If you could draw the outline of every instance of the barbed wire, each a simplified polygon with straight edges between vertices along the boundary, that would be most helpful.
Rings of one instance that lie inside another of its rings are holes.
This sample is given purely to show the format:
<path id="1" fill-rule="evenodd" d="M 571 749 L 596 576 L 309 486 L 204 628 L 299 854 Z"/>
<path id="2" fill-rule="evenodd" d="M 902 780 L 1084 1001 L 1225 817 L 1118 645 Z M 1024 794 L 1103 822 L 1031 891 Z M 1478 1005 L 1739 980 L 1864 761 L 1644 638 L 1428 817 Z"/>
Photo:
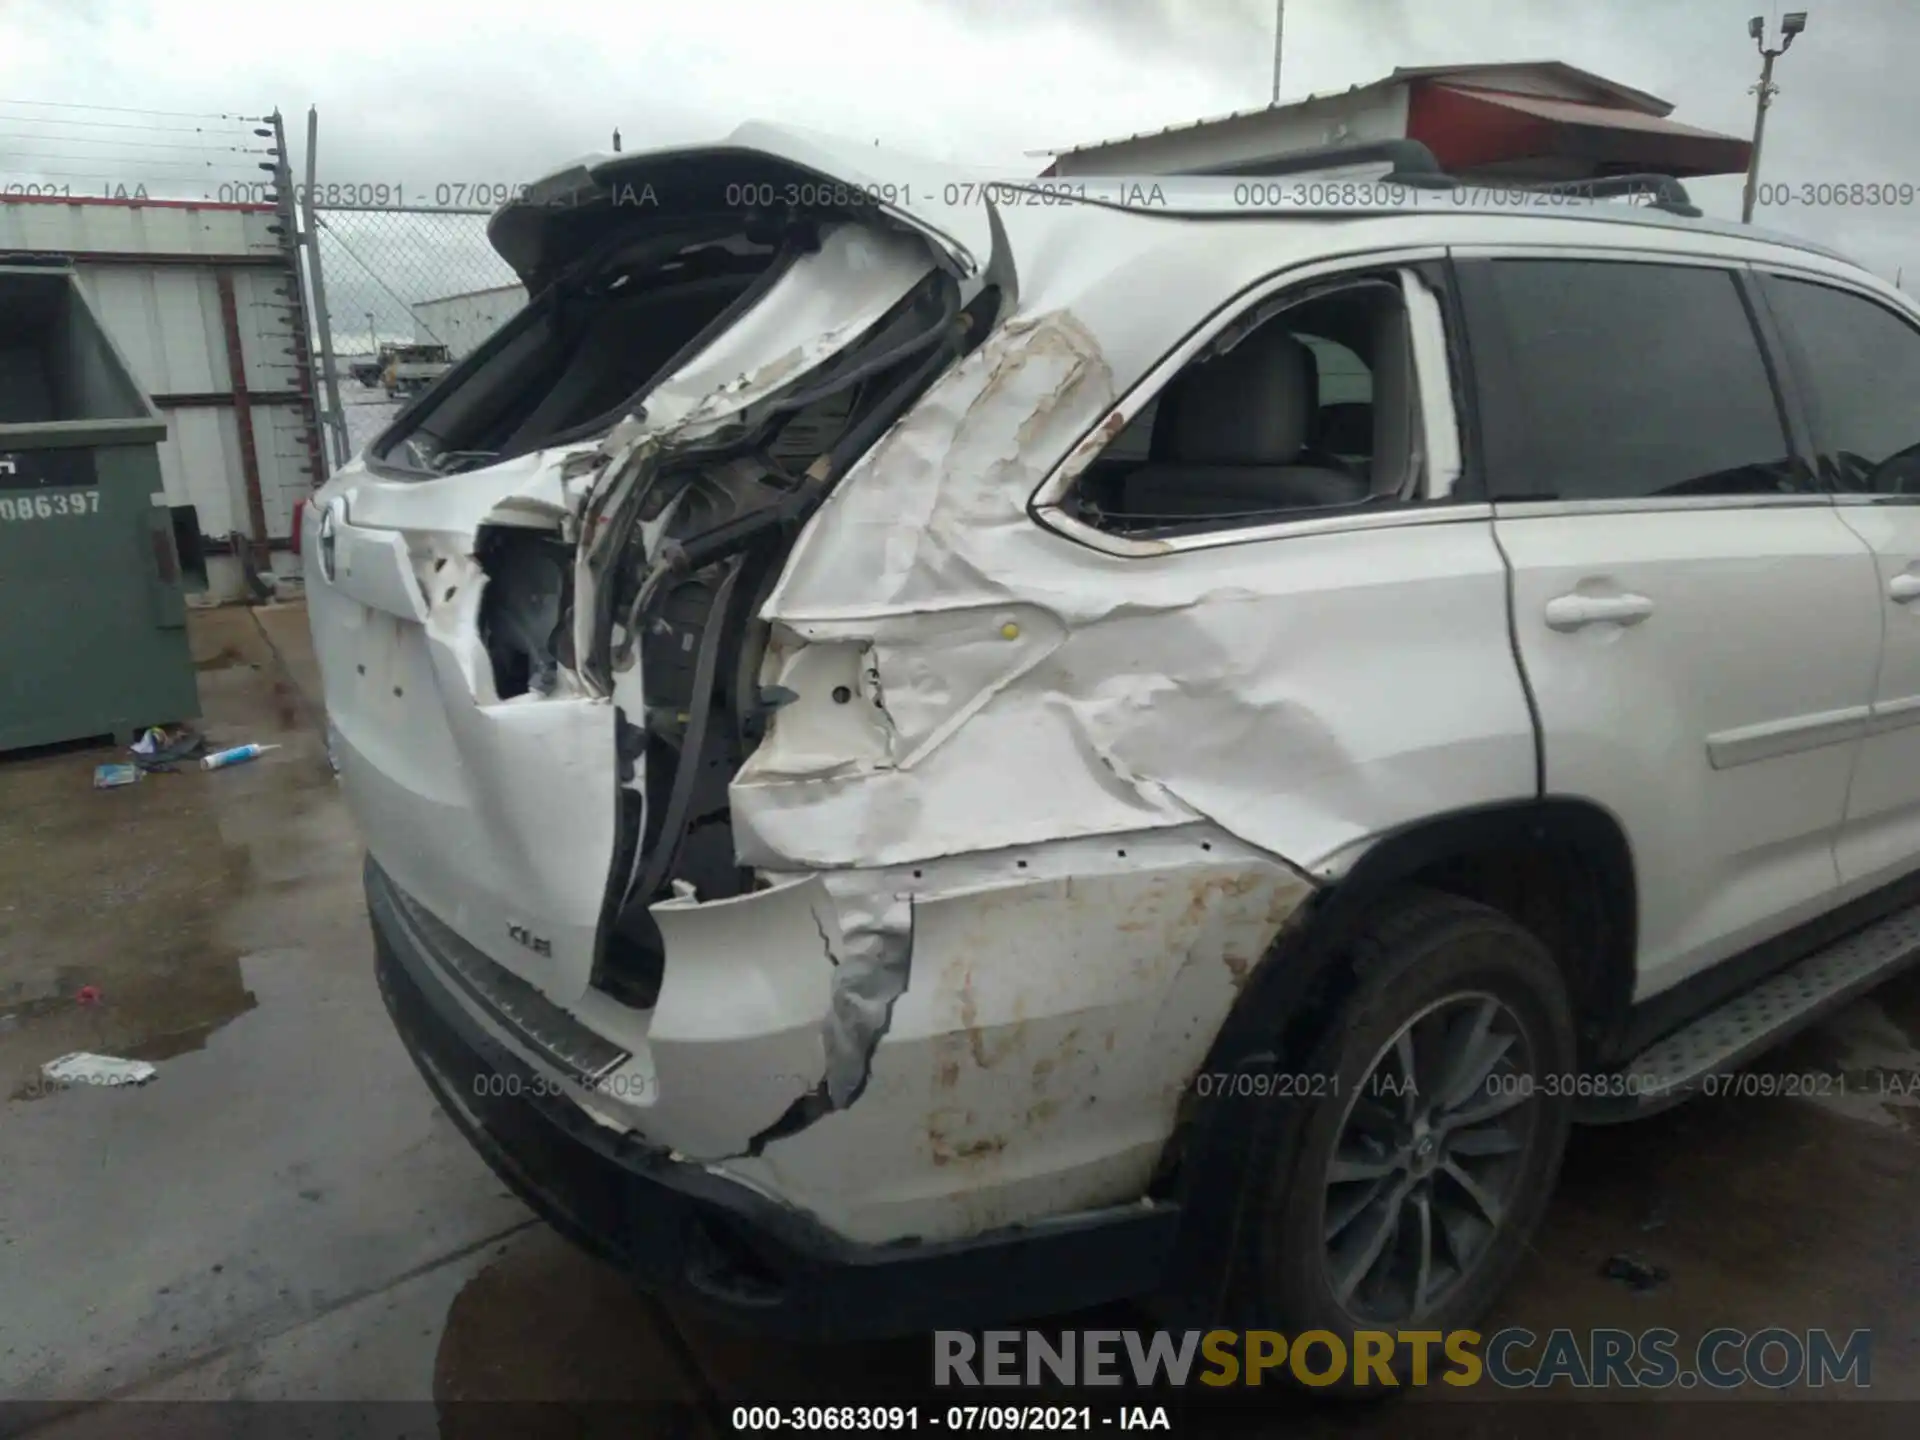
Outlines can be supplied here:
<path id="1" fill-rule="evenodd" d="M 184 127 L 158 126 L 143 123 L 88 121 L 72 119 L 63 116 L 15 115 L 0 112 L 0 120 L 14 123 L 55 125 L 70 129 L 90 129 L 132 130 L 147 133 L 204 135 L 226 133 L 238 134 L 238 130 L 219 131 L 211 127 L 200 126 Z"/>
<path id="2" fill-rule="evenodd" d="M 210 201 L 213 188 L 258 182 L 261 164 L 272 156 L 267 120 L 234 112 L 147 111 L 132 107 L 0 98 L 0 195 L 70 197 L 71 186 L 44 182 L 95 181 L 109 195 L 131 191 L 149 198 L 192 198 L 189 192 L 199 188 Z M 181 126 L 162 123 L 175 117 L 220 123 Z M 102 119 L 101 115 L 147 116 L 144 120 Z"/>
<path id="3" fill-rule="evenodd" d="M 107 105 L 85 102 L 35 100 L 17 97 L 0 97 L 0 106 L 8 105 L 132 114 L 156 115 L 171 118 L 217 119 L 257 123 L 263 123 L 272 118 L 234 112 L 196 112 Z"/>
<path id="4" fill-rule="evenodd" d="M 72 144 L 112 146 L 122 150 L 135 150 L 193 154 L 240 153 L 265 153 L 254 147 L 234 146 L 195 145 L 177 142 L 154 144 L 118 139 L 98 139 L 88 136 L 60 134 L 48 135 L 22 134 L 0 131 L 0 142 L 51 142 L 57 144 Z M 39 152 L 14 152 L 31 156 Z"/>

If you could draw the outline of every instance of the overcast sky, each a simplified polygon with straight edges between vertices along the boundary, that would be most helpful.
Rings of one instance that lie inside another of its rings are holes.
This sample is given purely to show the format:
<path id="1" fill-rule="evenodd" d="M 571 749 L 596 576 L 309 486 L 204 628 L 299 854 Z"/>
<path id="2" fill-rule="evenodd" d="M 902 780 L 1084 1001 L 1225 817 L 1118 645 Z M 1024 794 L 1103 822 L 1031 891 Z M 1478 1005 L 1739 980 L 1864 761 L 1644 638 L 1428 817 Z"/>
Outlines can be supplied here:
<path id="1" fill-rule="evenodd" d="M 629 148 L 709 136 L 747 117 L 783 119 L 1025 174 L 1043 164 L 1025 153 L 1264 104 L 1270 83 L 1273 0 L 624 0 L 321 0 L 308 6 L 251 0 L 0 0 L 0 185 L 41 169 L 138 179 L 145 154 L 152 178 L 178 186 L 180 173 L 157 168 L 170 151 L 113 147 L 207 138 L 42 122 L 112 121 L 125 115 L 4 103 L 23 100 L 184 111 L 284 111 L 299 139 L 309 103 L 319 107 L 321 180 L 400 181 L 411 187 L 521 181 L 581 151 L 604 148 L 616 124 Z M 1779 15 L 1771 0 L 1287 0 L 1285 96 L 1373 80 L 1396 65 L 1559 58 L 1668 98 L 1682 121 L 1744 135 L 1750 128 L 1758 58 L 1744 31 L 1749 14 Z M 1778 69 L 1764 178 L 1785 181 L 1920 181 L 1909 138 L 1920 132 L 1920 6 L 1909 0 L 1802 0 L 1812 19 Z M 1838 244 L 1890 278 L 1903 265 L 1920 275 L 1915 208 L 1870 211 L 1771 209 L 1760 220 Z M 1710 210 L 1737 215 L 1739 182 L 1728 178 L 1694 186 Z M 231 175 L 247 174 L 252 157 L 215 155 Z"/>

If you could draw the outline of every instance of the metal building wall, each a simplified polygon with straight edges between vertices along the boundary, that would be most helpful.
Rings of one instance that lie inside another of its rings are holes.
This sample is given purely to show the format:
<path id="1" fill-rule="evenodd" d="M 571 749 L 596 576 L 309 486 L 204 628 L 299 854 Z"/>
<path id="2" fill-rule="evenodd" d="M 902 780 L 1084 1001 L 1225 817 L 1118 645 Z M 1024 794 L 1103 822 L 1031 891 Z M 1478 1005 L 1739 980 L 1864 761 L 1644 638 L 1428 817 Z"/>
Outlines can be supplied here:
<path id="1" fill-rule="evenodd" d="M 527 304 L 527 294 L 523 286 L 510 285 L 418 302 L 412 306 L 416 340 L 446 344 L 455 360 L 462 359 Z"/>
<path id="2" fill-rule="evenodd" d="M 317 440 L 311 367 L 304 363 L 298 277 L 276 206 L 0 195 L 0 251 L 64 255 L 73 260 L 78 282 L 107 332 L 170 425 L 159 455 L 168 504 L 194 504 L 210 550 L 210 601 L 246 599 L 248 595 L 237 550 L 282 582 L 298 584 L 298 557 L 290 548 L 293 507 L 325 471 Z"/>

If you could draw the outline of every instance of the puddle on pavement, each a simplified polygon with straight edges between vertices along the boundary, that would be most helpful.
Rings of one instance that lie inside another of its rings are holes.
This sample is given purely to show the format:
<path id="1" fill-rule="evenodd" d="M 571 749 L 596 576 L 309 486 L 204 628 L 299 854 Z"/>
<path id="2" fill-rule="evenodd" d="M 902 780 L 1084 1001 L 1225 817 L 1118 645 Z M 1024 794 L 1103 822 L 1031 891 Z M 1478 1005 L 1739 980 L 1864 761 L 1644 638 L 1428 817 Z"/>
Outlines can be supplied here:
<path id="1" fill-rule="evenodd" d="M 201 1047 L 212 1033 L 256 1006 L 241 971 L 242 954 L 273 942 L 271 933 L 246 934 L 247 908 L 264 893 L 298 883 L 314 849 L 297 838 L 312 813 L 334 801 L 321 743 L 302 722 L 299 701 L 246 610 L 196 611 L 191 622 L 204 718 L 197 723 L 212 747 L 257 740 L 282 747 L 250 765 L 210 773 L 190 764 L 113 791 L 91 789 L 93 767 L 124 756 L 107 744 L 0 757 L 0 849 L 9 859 L 0 880 L 0 1096 L 26 1101 L 59 1093 L 38 1075 L 41 1064 L 76 1049 L 158 1062 Z"/>

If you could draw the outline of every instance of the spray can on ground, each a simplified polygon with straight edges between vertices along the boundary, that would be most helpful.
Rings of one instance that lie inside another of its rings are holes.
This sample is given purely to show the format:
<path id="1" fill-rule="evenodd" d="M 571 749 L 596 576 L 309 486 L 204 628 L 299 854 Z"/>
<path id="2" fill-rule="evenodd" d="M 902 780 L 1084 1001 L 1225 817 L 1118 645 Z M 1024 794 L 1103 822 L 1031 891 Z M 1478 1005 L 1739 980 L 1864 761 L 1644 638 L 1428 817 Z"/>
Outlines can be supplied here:
<path id="1" fill-rule="evenodd" d="M 211 770 L 248 762 L 269 750 L 280 748 L 277 744 L 264 745 L 251 743 L 220 751 L 204 757 L 200 762 L 203 769 Z"/>

